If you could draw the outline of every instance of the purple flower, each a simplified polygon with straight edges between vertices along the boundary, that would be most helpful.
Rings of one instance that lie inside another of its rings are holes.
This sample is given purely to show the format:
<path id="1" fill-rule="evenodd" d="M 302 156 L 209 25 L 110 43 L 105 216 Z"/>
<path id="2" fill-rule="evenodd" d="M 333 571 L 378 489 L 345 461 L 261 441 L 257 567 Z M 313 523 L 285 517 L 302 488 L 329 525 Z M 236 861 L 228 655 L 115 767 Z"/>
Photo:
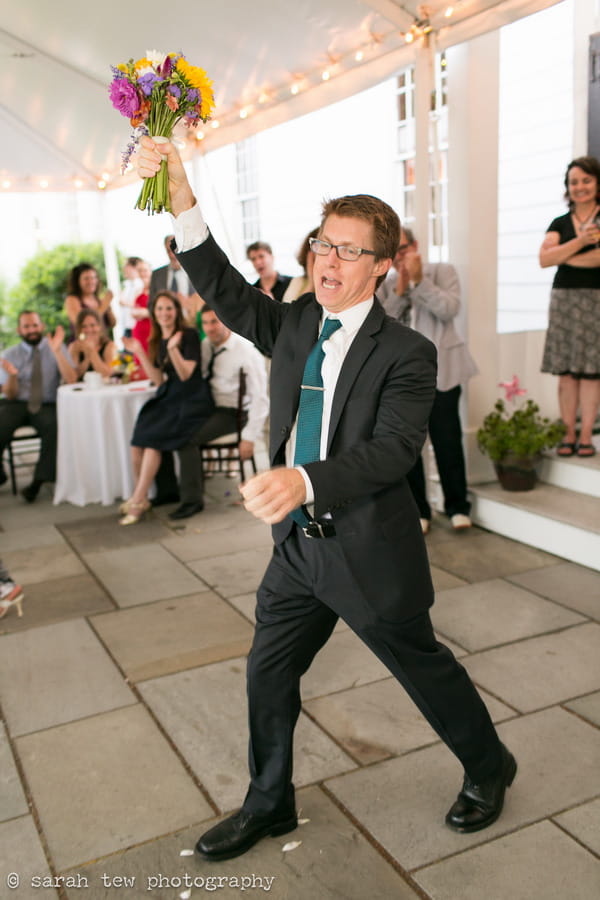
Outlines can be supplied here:
<path id="1" fill-rule="evenodd" d="M 168 90 L 172 95 L 178 99 L 181 97 L 181 90 L 179 86 L 174 84 L 173 84 L 169 86 Z"/>
<path id="2" fill-rule="evenodd" d="M 200 94 L 198 90 L 194 88 L 188 89 L 187 94 L 187 100 L 190 102 L 197 102 L 200 98 Z"/>
<path id="3" fill-rule="evenodd" d="M 130 118 L 134 116 L 140 107 L 140 99 L 136 88 L 125 78 L 118 78 L 113 81 L 109 88 L 109 93 L 112 104 L 123 116 Z"/>
<path id="4" fill-rule="evenodd" d="M 156 74 L 152 72 L 150 72 L 141 76 L 138 80 L 138 85 L 142 92 L 147 97 L 151 95 L 154 85 L 160 80 Z"/>

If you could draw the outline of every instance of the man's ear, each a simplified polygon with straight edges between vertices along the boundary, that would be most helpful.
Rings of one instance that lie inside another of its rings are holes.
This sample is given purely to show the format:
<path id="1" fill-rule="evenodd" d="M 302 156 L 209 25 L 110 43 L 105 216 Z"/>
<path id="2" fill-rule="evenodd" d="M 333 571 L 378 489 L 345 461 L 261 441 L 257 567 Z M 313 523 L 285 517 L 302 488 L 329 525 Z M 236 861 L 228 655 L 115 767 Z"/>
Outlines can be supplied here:
<path id="1" fill-rule="evenodd" d="M 374 263 L 373 274 L 376 277 L 387 274 L 392 264 L 392 258 L 383 258 Z"/>

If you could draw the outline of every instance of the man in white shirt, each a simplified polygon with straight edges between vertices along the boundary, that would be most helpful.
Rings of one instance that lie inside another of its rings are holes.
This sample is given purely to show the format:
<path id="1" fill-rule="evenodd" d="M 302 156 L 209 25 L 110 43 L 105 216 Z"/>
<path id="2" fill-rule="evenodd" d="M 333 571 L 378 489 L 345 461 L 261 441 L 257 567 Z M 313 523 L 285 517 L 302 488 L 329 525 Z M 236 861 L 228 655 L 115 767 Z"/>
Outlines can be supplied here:
<path id="1" fill-rule="evenodd" d="M 57 432 L 56 403 L 56 393 L 61 382 L 74 383 L 77 379 L 77 374 L 63 341 L 65 331 L 59 326 L 53 335 L 45 337 L 43 324 L 37 312 L 25 309 L 19 316 L 17 331 L 22 341 L 4 351 L 0 360 L 0 386 L 5 399 L 0 401 L 0 459 L 15 430 L 23 425 L 32 425 L 41 437 L 40 455 L 36 465 L 32 482 L 21 492 L 27 502 L 33 502 L 36 498 L 42 483 L 55 480 Z M 0 485 L 8 479 L 4 471 L 0 466 Z"/>
<path id="2" fill-rule="evenodd" d="M 222 435 L 236 433 L 238 426 L 238 399 L 240 368 L 245 374 L 245 395 L 243 401 L 243 415 L 244 423 L 239 450 L 242 459 L 249 459 L 253 456 L 255 442 L 262 432 L 268 412 L 267 381 L 265 360 L 250 342 L 234 333 L 221 322 L 213 310 L 205 306 L 202 311 L 202 324 L 206 337 L 202 342 L 202 369 L 204 377 L 208 378 L 216 408 L 213 414 L 197 433 L 192 443 L 178 451 L 180 462 L 180 505 L 170 514 L 170 518 L 177 520 L 189 517 L 203 509 L 203 472 L 200 446 Z"/>
<path id="3" fill-rule="evenodd" d="M 390 267 L 400 241 L 399 218 L 385 202 L 365 194 L 326 201 L 318 237 L 312 241 L 315 290 L 290 304 L 278 303 L 247 283 L 229 262 L 207 228 L 174 146 L 142 138 L 138 166 L 142 177 L 154 176 L 166 155 L 179 259 L 199 292 L 229 326 L 272 356 L 270 412 L 270 470 L 255 475 L 240 488 L 247 511 L 273 526 L 274 552 L 257 593 L 255 636 L 248 660 L 249 750 L 250 786 L 240 810 L 202 835 L 195 848 L 203 858 L 216 861 L 239 856 L 264 837 L 284 834 L 297 826 L 293 772 L 293 732 L 301 709 L 300 680 L 341 616 L 392 673 L 466 769 L 462 789 L 446 817 L 446 824 L 456 831 L 473 832 L 491 825 L 502 812 L 505 792 L 517 772 L 514 758 L 499 740 L 487 710 L 463 667 L 435 637 L 429 615 L 433 592 L 425 544 L 406 476 L 421 452 L 435 391 L 436 355 L 432 342 L 388 317 L 373 295 Z M 393 803 L 402 815 L 401 788 Z"/>

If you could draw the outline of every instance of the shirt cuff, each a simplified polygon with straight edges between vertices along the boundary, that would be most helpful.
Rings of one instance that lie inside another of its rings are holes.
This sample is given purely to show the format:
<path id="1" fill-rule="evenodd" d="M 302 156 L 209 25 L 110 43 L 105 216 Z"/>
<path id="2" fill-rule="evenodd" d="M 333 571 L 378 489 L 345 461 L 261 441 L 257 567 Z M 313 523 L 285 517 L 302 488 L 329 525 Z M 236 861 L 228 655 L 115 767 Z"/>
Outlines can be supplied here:
<path id="1" fill-rule="evenodd" d="M 209 230 L 203 218 L 199 205 L 196 203 L 192 208 L 181 213 L 176 217 L 172 216 L 173 226 L 173 231 L 178 253 L 182 253 L 192 249 L 201 244 L 208 238 Z"/>
<path id="2" fill-rule="evenodd" d="M 297 466 L 293 467 L 302 475 L 305 485 L 306 495 L 303 505 L 312 504 L 314 501 L 314 489 L 309 477 L 305 470 L 302 466 Z"/>

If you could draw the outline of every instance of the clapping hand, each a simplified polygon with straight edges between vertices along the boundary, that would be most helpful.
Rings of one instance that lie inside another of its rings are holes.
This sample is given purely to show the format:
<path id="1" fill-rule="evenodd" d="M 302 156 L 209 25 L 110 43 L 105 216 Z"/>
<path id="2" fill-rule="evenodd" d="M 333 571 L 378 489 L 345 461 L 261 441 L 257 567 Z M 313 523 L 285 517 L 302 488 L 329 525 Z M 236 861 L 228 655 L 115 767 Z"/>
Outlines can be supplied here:
<path id="1" fill-rule="evenodd" d="M 48 342 L 53 352 L 58 353 L 64 341 L 64 335 L 65 337 L 64 328 L 60 325 L 58 325 L 55 330 L 54 334 L 49 334 L 47 337 Z"/>
<path id="2" fill-rule="evenodd" d="M 8 359 L 2 358 L 0 361 L 0 365 L 9 376 L 14 376 L 18 375 L 18 371 L 16 368 Z"/>
<path id="3" fill-rule="evenodd" d="M 140 349 L 143 350 L 142 346 L 138 340 L 134 338 L 128 337 L 123 336 L 122 341 L 124 348 L 129 352 L 139 357 L 140 353 L 139 354 Z"/>
<path id="4" fill-rule="evenodd" d="M 167 350 L 171 351 L 174 349 L 179 347 L 181 342 L 182 336 L 182 332 L 178 331 L 172 335 L 169 339 L 167 343 Z"/>

